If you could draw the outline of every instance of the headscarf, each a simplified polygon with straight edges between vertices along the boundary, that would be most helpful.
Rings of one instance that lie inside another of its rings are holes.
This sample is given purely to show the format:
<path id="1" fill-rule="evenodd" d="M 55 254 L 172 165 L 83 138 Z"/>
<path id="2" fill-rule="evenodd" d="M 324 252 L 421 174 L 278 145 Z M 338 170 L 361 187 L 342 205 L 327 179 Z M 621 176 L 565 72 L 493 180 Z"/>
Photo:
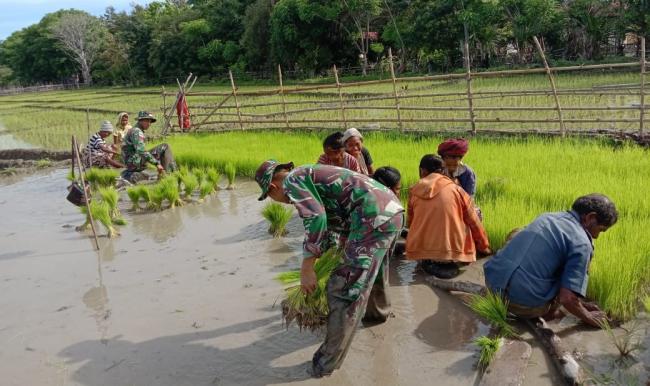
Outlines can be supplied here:
<path id="1" fill-rule="evenodd" d="M 357 137 L 361 139 L 363 139 L 363 135 L 355 128 L 349 128 L 351 129 L 347 129 L 343 134 L 342 140 L 344 144 L 349 138 L 353 137 Z"/>
<path id="2" fill-rule="evenodd" d="M 439 144 L 438 149 L 438 154 L 441 156 L 449 155 L 454 156 L 464 156 L 468 152 L 469 144 L 465 139 L 461 138 L 455 139 L 450 139 L 443 142 Z"/>
<path id="3" fill-rule="evenodd" d="M 117 122 L 115 126 L 115 130 L 113 135 L 117 138 L 117 142 L 116 143 L 120 144 L 129 129 L 130 130 L 133 127 L 129 124 L 128 124 L 124 127 L 121 122 L 124 116 L 128 116 L 128 112 L 122 112 L 118 114 Z"/>

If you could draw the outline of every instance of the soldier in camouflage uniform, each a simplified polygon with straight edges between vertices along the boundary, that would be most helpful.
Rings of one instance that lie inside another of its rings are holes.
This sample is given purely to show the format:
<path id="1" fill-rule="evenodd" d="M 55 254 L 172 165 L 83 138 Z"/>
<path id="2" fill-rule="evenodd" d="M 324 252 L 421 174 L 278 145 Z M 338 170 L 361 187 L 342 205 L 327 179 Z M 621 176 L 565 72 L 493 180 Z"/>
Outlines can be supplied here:
<path id="1" fill-rule="evenodd" d="M 175 171 L 176 167 L 171 149 L 166 143 L 158 145 L 149 151 L 145 151 L 145 138 L 144 133 L 156 120 L 154 116 L 148 112 L 142 111 L 138 113 L 138 123 L 124 135 L 122 146 L 122 157 L 126 165 L 126 170 L 123 171 L 122 178 L 134 183 L 140 180 L 148 178 L 142 173 L 146 168 L 146 164 L 150 163 L 156 166 L 159 175 L 166 171 L 171 172 Z"/>
<path id="2" fill-rule="evenodd" d="M 300 166 L 294 169 L 292 163 L 283 164 L 270 160 L 263 163 L 258 169 L 255 177 L 262 190 L 261 200 L 269 196 L 275 201 L 292 204 L 296 207 L 305 227 L 301 273 L 301 285 L 304 292 L 311 293 L 316 287 L 316 275 L 313 268 L 316 259 L 321 255 L 328 230 L 341 234 L 344 257 L 342 264 L 333 271 L 327 284 L 329 310 L 326 339 L 312 358 L 312 374 L 317 377 L 330 374 L 342 364 L 360 321 L 383 322 L 388 318 L 390 304 L 385 291 L 387 284 L 387 255 L 402 227 L 404 210 L 399 200 L 388 188 L 368 177 L 343 168 L 321 164 Z"/>

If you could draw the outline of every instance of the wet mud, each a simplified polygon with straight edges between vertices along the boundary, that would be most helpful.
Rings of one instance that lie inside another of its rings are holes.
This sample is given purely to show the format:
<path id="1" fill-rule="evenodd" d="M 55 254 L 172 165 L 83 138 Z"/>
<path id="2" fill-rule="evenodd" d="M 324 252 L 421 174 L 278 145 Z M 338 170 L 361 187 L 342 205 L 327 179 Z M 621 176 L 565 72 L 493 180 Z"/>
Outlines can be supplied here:
<path id="1" fill-rule="evenodd" d="M 342 368 L 329 378 L 312 379 L 307 372 L 308 364 L 323 336 L 282 326 L 279 307 L 283 287 L 273 279 L 277 273 L 299 266 L 303 228 L 295 215 L 288 227 L 288 237 L 273 239 L 260 213 L 264 203 L 258 202 L 255 183 L 238 180 L 236 191 L 221 190 L 203 202 L 155 213 L 130 213 L 128 199 L 120 204 L 128 225 L 120 227 L 121 237 L 114 239 L 100 237 L 101 251 L 94 252 L 90 234 L 80 234 L 73 229 L 85 220 L 76 207 L 65 202 L 66 169 L 22 178 L 0 185 L 0 244 L 0 309 L 4 310 L 0 322 L 0 372 L 2 385 L 323 385 L 473 385 L 479 383 L 476 350 L 471 340 L 488 333 L 490 328 L 471 313 L 459 297 L 429 288 L 413 262 L 398 260 L 391 261 L 389 294 L 392 300 L 394 317 L 380 325 L 361 327 Z M 610 362 L 611 347 L 601 333 L 577 330 L 567 323 L 563 339 L 594 357 L 584 356 L 600 364 Z M 537 345 L 526 373 L 526 385 L 552 385 L 560 383 L 550 362 Z M 480 263 L 463 273 L 463 280 L 480 280 Z M 647 350 L 637 363 L 648 363 Z"/>

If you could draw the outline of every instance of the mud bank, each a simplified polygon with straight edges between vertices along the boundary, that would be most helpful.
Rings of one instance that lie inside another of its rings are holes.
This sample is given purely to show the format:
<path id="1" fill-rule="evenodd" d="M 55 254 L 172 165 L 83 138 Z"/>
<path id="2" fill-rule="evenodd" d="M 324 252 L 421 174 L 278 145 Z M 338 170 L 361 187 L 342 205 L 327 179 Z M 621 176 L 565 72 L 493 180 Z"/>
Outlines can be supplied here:
<path id="1" fill-rule="evenodd" d="M 289 226 L 289 238 L 272 239 L 260 214 L 263 204 L 257 201 L 257 187 L 249 181 L 239 181 L 237 191 L 220 191 L 202 203 L 150 214 L 127 213 L 128 203 L 121 203 L 128 225 L 120 228 L 122 236 L 114 240 L 100 238 L 101 252 L 94 253 L 89 235 L 77 233 L 73 228 L 84 221 L 76 208 L 65 202 L 66 169 L 50 173 L 31 176 L 0 187 L 0 209 L 5 220 L 0 223 L 0 309 L 4 310 L 0 322 L 0 372 L 3 385 L 258 385 L 281 384 L 314 385 L 472 385 L 478 381 L 476 350 L 471 341 L 490 330 L 453 296 L 427 286 L 411 261 L 392 261 L 389 289 L 395 316 L 384 324 L 360 329 L 342 369 L 327 379 L 310 379 L 305 369 L 322 337 L 282 326 L 279 309 L 272 306 L 282 294 L 282 287 L 272 279 L 279 272 L 299 266 L 302 232 L 300 222 L 294 217 Z M 555 385 L 560 381 L 541 350 L 536 346 L 526 376 L 526 385 Z M 610 354 L 592 345 L 608 345 L 601 335 L 588 335 L 567 325 L 563 339 L 574 339 L 593 353 Z M 465 279 L 478 279 L 480 270 L 475 267 L 463 274 Z"/>

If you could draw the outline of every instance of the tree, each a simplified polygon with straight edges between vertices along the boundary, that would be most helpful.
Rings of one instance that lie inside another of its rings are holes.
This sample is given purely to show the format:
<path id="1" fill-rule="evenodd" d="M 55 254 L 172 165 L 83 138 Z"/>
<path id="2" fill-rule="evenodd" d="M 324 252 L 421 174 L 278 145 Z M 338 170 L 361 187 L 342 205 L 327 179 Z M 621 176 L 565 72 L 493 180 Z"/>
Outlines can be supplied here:
<path id="1" fill-rule="evenodd" d="M 270 36 L 270 19 L 272 8 L 271 0 L 257 0 L 256 2 L 248 6 L 245 13 L 244 21 L 244 31 L 240 40 L 240 44 L 244 52 L 245 57 L 249 67 L 256 69 L 260 68 L 267 64 L 270 58 L 269 42 Z"/>
<path id="2" fill-rule="evenodd" d="M 362 65 L 362 76 L 367 75 L 368 59 L 371 38 L 370 33 L 375 31 L 371 31 L 371 25 L 380 14 L 381 10 L 380 0 L 341 0 L 344 7 L 342 11 L 343 17 L 337 18 L 341 26 L 351 38 L 359 53 Z M 346 21 L 350 20 L 353 27 L 348 27 Z"/>
<path id="3" fill-rule="evenodd" d="M 86 84 L 92 84 L 91 68 L 97 58 L 100 51 L 102 40 L 105 37 L 106 29 L 98 19 L 82 11 L 70 11 L 62 16 L 52 27 L 51 31 L 54 36 L 81 68 L 82 75 L 83 79 Z"/>

